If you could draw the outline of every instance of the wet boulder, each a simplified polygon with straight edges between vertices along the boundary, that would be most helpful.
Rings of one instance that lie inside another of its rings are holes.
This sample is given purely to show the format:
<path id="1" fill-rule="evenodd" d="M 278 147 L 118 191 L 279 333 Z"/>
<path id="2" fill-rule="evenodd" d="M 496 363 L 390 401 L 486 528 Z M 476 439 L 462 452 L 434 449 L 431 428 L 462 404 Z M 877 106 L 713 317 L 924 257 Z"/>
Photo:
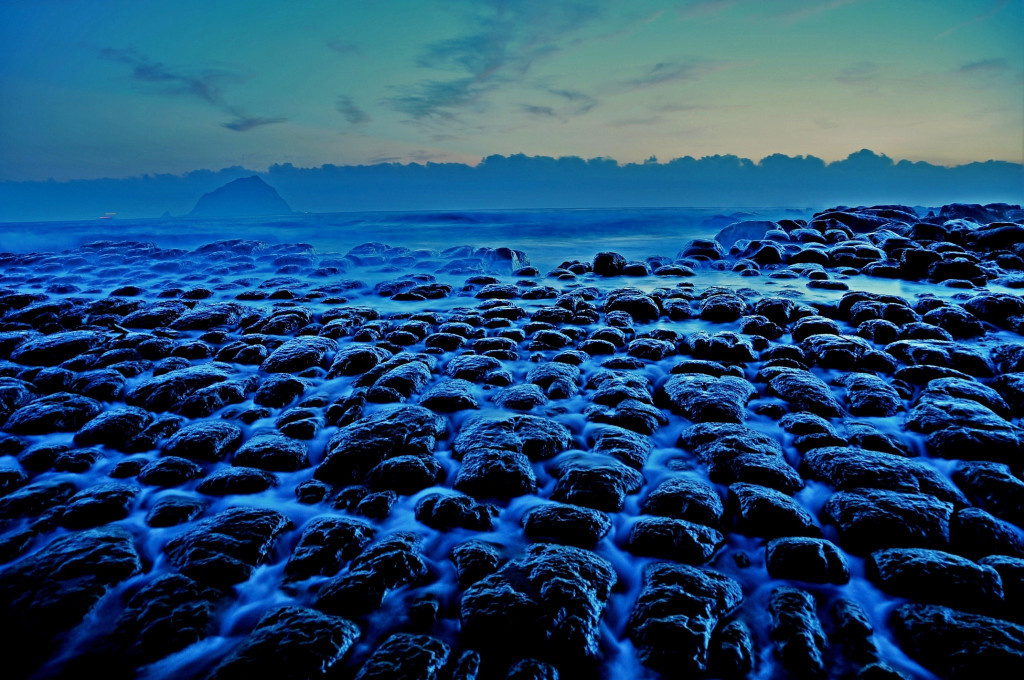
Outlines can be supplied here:
<path id="1" fill-rule="evenodd" d="M 742 533 L 770 538 L 785 536 L 819 536 L 821 532 L 812 515 L 788 496 L 774 489 L 753 484 L 737 483 L 729 487 L 729 505 L 736 519 L 736 529 Z"/>
<path id="2" fill-rule="evenodd" d="M 609 293 L 604 308 L 606 313 L 619 311 L 624 312 L 637 322 L 653 321 L 660 316 L 661 311 L 657 302 L 650 296 L 635 288 L 624 288 L 615 290 Z"/>
<path id="3" fill-rule="evenodd" d="M 965 492 L 970 499 L 996 516 L 1020 526 L 1024 525 L 1024 481 L 1014 475 L 1006 464 L 981 461 L 961 462 L 953 471 L 952 478 L 956 485 Z"/>
<path id="4" fill-rule="evenodd" d="M 386 680 L 399 679 L 438 680 L 449 659 L 450 647 L 439 639 L 425 635 L 405 633 L 396 633 L 391 635 L 378 647 L 356 675 L 356 680 Z"/>
<path id="5" fill-rule="evenodd" d="M 423 407 L 402 405 L 386 407 L 339 429 L 327 444 L 326 456 L 315 472 L 316 478 L 331 483 L 348 483 L 361 481 L 370 470 L 386 459 L 402 455 L 432 456 L 438 438 L 445 432 L 447 427 L 443 418 Z"/>
<path id="6" fill-rule="evenodd" d="M 623 256 L 617 253 L 611 252 L 601 252 L 596 255 L 593 264 L 593 272 L 600 276 L 609 277 L 622 275 L 627 262 Z"/>
<path id="7" fill-rule="evenodd" d="M 626 428 L 614 426 L 602 426 L 593 433 L 593 442 L 591 450 L 595 453 L 610 456 L 631 467 L 638 469 L 643 468 L 653 448 L 650 438 Z"/>
<path id="8" fill-rule="evenodd" d="M 809 477 L 827 482 L 838 490 L 881 489 L 892 491 L 928 494 L 938 499 L 959 505 L 965 502 L 964 496 L 946 477 L 930 465 L 895 454 L 853 448 L 828 446 L 813 449 L 805 453 L 801 467 Z"/>
<path id="9" fill-rule="evenodd" d="M 748 311 L 748 306 L 742 298 L 733 293 L 722 292 L 710 295 L 702 300 L 700 304 L 700 318 L 706 321 L 724 323 L 736 321 Z"/>
<path id="10" fill-rule="evenodd" d="M 953 513 L 953 505 L 928 495 L 869 489 L 843 491 L 832 496 L 824 507 L 824 514 L 835 523 L 839 531 L 840 543 L 848 550 L 858 554 L 889 547 L 919 547 L 941 549 L 948 547 L 950 540 L 950 523 Z"/>
<path id="11" fill-rule="evenodd" d="M 143 381 L 128 394 L 126 401 L 129 405 L 137 406 L 156 412 L 173 410 L 188 396 L 202 388 L 217 382 L 226 381 L 228 376 L 225 368 L 217 365 L 204 364 L 168 372 Z"/>
<path id="12" fill-rule="evenodd" d="M 393 353 L 385 348 L 373 345 L 349 345 L 341 349 L 336 353 L 328 371 L 328 377 L 333 378 L 341 376 L 351 376 L 364 374 L 378 365 L 392 358 Z"/>
<path id="13" fill-rule="evenodd" d="M 271 373 L 299 373 L 311 368 L 327 368 L 327 355 L 337 350 L 337 343 L 330 338 L 314 336 L 301 336 L 287 341 L 272 352 L 259 368 L 264 371 Z"/>
<path id="14" fill-rule="evenodd" d="M 59 521 L 62 526 L 71 529 L 83 529 L 95 527 L 126 518 L 129 512 L 137 492 L 135 487 L 119 483 L 104 483 L 88 487 L 71 498 L 63 508 Z"/>
<path id="15" fill-rule="evenodd" d="M 139 434 L 154 420 L 154 416 L 147 411 L 136 407 L 125 407 L 105 411 L 83 425 L 74 436 L 74 442 L 79 446 L 102 445 L 118 450 L 123 450 L 130 441 Z"/>
<path id="16" fill-rule="evenodd" d="M 627 547 L 633 554 L 661 558 L 683 563 L 699 565 L 711 559 L 717 549 L 726 540 L 720 532 L 710 527 L 680 519 L 658 516 L 643 516 L 636 520 L 631 529 L 627 541 Z"/>
<path id="17" fill-rule="evenodd" d="M 1024 446 L 1024 437 L 1019 429 L 979 402 L 967 399 L 926 392 L 918 401 L 906 422 L 907 429 L 928 435 L 927 446 L 930 453 L 938 457 L 987 460 L 1017 464 Z"/>
<path id="18" fill-rule="evenodd" d="M 267 509 L 236 507 L 220 513 L 197 526 L 171 539 L 164 547 L 164 551 L 173 566 L 185 575 L 201 583 L 217 587 L 229 586 L 247 580 L 255 568 L 265 559 L 278 536 L 290 526 L 290 520 L 281 513 Z"/>
<path id="19" fill-rule="evenodd" d="M 103 407 L 94 399 L 65 392 L 59 392 L 35 399 L 13 412 L 4 425 L 4 429 L 12 433 L 34 435 L 75 431 L 98 415 Z"/>
<path id="20" fill-rule="evenodd" d="M 85 353 L 103 343 L 103 336 L 98 333 L 90 331 L 66 331 L 30 339 L 18 345 L 10 354 L 10 359 L 15 362 L 26 365 L 37 366 L 55 366 Z"/>
<path id="21" fill-rule="evenodd" d="M 153 504 L 146 516 L 145 521 L 147 526 L 161 528 L 175 526 L 191 521 L 203 513 L 206 508 L 206 503 L 190 496 L 176 495 L 167 495 L 162 497 Z"/>
<path id="22" fill-rule="evenodd" d="M 525 415 L 512 415 L 510 416 L 478 416 L 464 422 L 452 446 L 456 456 L 463 456 L 475 449 L 501 449 L 523 453 L 531 460 L 537 461 L 546 460 L 571 447 L 572 435 L 568 428 L 553 420 L 539 416 Z"/>
<path id="23" fill-rule="evenodd" d="M 458 379 L 450 379 L 441 382 L 428 390 L 419 401 L 422 406 L 437 412 L 448 413 L 464 410 L 472 410 L 479 409 L 479 404 L 475 395 L 472 383 Z"/>
<path id="24" fill-rule="evenodd" d="M 610 563 L 590 551 L 551 544 L 538 544 L 527 547 L 522 556 L 508 563 L 495 573 L 480 580 L 465 590 L 461 602 L 462 637 L 466 643 L 480 649 L 510 649 L 532 655 L 542 655 L 562 659 L 578 659 L 597 654 L 601 616 L 616 579 L 615 572 Z"/>
<path id="25" fill-rule="evenodd" d="M 744 421 L 746 403 L 756 395 L 756 389 L 745 379 L 732 376 L 717 378 L 708 375 L 692 374 L 681 374 L 670 377 L 661 389 L 659 395 L 672 411 L 695 422 L 717 422 L 740 423 Z"/>
<path id="26" fill-rule="evenodd" d="M 578 383 L 580 378 L 580 369 L 574 365 L 554 361 L 540 364 L 531 369 L 527 375 L 527 381 L 542 388 L 548 397 L 553 399 L 568 398 L 575 396 L 579 391 Z"/>
<path id="27" fill-rule="evenodd" d="M 138 481 L 144 484 L 162 487 L 173 487 L 203 476 L 203 468 L 191 460 L 175 456 L 165 456 L 145 465 L 138 474 Z"/>
<path id="28" fill-rule="evenodd" d="M 827 418 L 837 418 L 842 416 L 844 410 L 830 389 L 824 382 L 809 371 L 794 369 L 780 369 L 768 383 L 769 391 L 794 405 L 798 409 L 802 411 L 808 411 Z"/>
<path id="29" fill-rule="evenodd" d="M 509 410 L 528 411 L 548 403 L 548 398 L 538 385 L 530 383 L 510 386 L 496 393 L 492 398 L 492 402 L 496 407 Z"/>
<path id="30" fill-rule="evenodd" d="M 846 397 L 849 411 L 853 416 L 888 417 L 895 415 L 902 405 L 900 395 L 889 383 L 874 375 L 863 373 L 846 374 L 842 380 L 842 384 L 847 388 L 847 393 Z"/>
<path id="31" fill-rule="evenodd" d="M 285 568 L 286 577 L 291 580 L 302 580 L 316 576 L 330 576 L 335 574 L 346 564 L 356 557 L 373 539 L 375 531 L 371 526 L 361 521 L 344 517 L 326 516 L 312 519 L 305 527 Z"/>
<path id="32" fill-rule="evenodd" d="M 771 636 L 775 644 L 776 653 L 783 667 L 796 677 L 801 678 L 818 677 L 824 675 L 825 667 L 824 651 L 827 645 L 827 640 L 816 612 L 816 604 L 812 595 L 805 591 L 790 587 L 780 587 L 773 591 L 769 601 L 769 609 L 772 619 Z"/>
<path id="33" fill-rule="evenodd" d="M 867 575 L 884 590 L 894 595 L 925 603 L 944 605 L 967 611 L 992 612 L 1003 602 L 1003 591 L 1001 578 L 995 569 L 949 553 L 936 550 L 905 548 L 894 548 L 872 552 L 867 561 Z"/>
<path id="34" fill-rule="evenodd" d="M 690 566 L 670 563 L 656 563 L 645 567 L 644 584 L 628 621 L 628 634 L 638 649 L 641 662 L 654 670 L 669 674 L 702 674 L 707 672 L 712 634 L 722 619 L 738 607 L 743 598 L 740 584 L 723 574 Z"/>
<path id="35" fill-rule="evenodd" d="M 712 481 L 724 484 L 730 484 L 736 481 L 762 485 L 791 494 L 803 486 L 803 481 L 798 473 L 784 459 L 780 443 L 771 436 L 744 426 L 727 423 L 701 423 L 682 431 L 677 446 L 691 451 L 708 467 L 708 475 Z"/>
<path id="36" fill-rule="evenodd" d="M 493 506 L 478 503 L 469 496 L 446 493 L 434 493 L 421 498 L 414 509 L 417 521 L 440 531 L 448 531 L 457 527 L 477 531 L 489 531 L 492 526 L 492 516 L 497 512 Z"/>
<path id="37" fill-rule="evenodd" d="M 611 458 L 592 456 L 572 457 L 560 464 L 557 471 L 558 480 L 550 498 L 563 503 L 573 504 L 609 512 L 617 512 L 622 509 L 626 496 L 639 490 L 643 483 L 643 477 L 639 472 Z"/>
<path id="38" fill-rule="evenodd" d="M 455 489 L 476 498 L 511 498 L 534 492 L 537 482 L 530 461 L 523 453 L 506 449 L 488 448 L 474 448 L 463 455 L 462 463 L 453 485 Z"/>
<path id="39" fill-rule="evenodd" d="M 276 486 L 277 480 L 273 474 L 260 469 L 245 467 L 227 467 L 215 471 L 204 478 L 196 487 L 197 492 L 208 495 L 217 496 L 255 494 Z"/>
<path id="40" fill-rule="evenodd" d="M 115 634 L 118 638 L 132 643 L 131 655 L 142 662 L 155 661 L 198 641 L 207 636 L 213 620 L 215 595 L 211 590 L 180 574 L 166 574 L 148 583 L 138 590 L 128 601 L 124 611 L 118 619 Z"/>
<path id="41" fill-rule="evenodd" d="M 642 507 L 643 513 L 684 520 L 713 527 L 719 527 L 724 513 L 724 508 L 721 498 L 711 485 L 696 478 L 679 476 L 665 480 L 648 494 Z"/>
<path id="42" fill-rule="evenodd" d="M 579 506 L 559 503 L 548 503 L 534 507 L 522 519 L 524 535 L 536 541 L 549 542 L 591 549 L 611 530 L 611 521 L 605 513 Z"/>
<path id="43" fill-rule="evenodd" d="M 403 397 L 408 398 L 413 394 L 421 391 L 430 380 L 431 376 L 431 369 L 423 362 L 414 360 L 396 366 L 388 370 L 376 380 L 373 387 L 392 390 Z"/>
<path id="44" fill-rule="evenodd" d="M 204 421 L 185 426 L 175 432 L 163 445 L 163 455 L 185 458 L 191 460 L 214 462 L 224 460 L 239 447 L 242 441 L 242 431 L 238 426 L 222 421 Z"/>
<path id="45" fill-rule="evenodd" d="M 945 678 L 956 680 L 969 680 L 988 677 L 1016 677 L 1024 674 L 1024 627 L 1005 621 L 976 614 L 961 612 L 941 606 L 915 603 L 903 605 L 896 609 L 890 620 L 896 638 L 904 651 L 927 668 Z"/>
<path id="46" fill-rule="evenodd" d="M 807 537 L 784 537 L 770 540 L 766 547 L 765 557 L 768 572 L 771 578 L 797 580 L 818 583 L 846 584 L 851 578 L 848 563 L 843 553 L 832 543 L 826 539 Z"/>
<path id="47" fill-rule="evenodd" d="M 344 657 L 362 634 L 357 625 L 343 618 L 296 606 L 287 606 L 273 609 L 264 614 L 246 640 L 227 657 L 212 673 L 211 680 L 244 680 L 257 676 L 297 680 L 321 676 Z"/>

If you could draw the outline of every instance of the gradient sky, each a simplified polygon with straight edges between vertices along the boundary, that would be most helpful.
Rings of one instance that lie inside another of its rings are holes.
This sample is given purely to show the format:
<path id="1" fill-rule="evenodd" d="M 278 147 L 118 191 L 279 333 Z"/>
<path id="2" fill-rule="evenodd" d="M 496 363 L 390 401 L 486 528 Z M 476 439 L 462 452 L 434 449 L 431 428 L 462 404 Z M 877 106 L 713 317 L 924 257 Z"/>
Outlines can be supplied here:
<path id="1" fill-rule="evenodd" d="M 575 155 L 633 161 L 730 153 L 757 159 L 772 153 L 811 154 L 831 161 L 866 147 L 890 156 L 950 165 L 981 160 L 1024 161 L 1024 1 L 1015 0 L 696 0 L 677 2 L 591 0 L 0 0 L 0 181 L 114 177 L 241 165 L 255 169 L 288 162 L 299 165 L 442 161 L 476 162 L 488 154 Z"/>

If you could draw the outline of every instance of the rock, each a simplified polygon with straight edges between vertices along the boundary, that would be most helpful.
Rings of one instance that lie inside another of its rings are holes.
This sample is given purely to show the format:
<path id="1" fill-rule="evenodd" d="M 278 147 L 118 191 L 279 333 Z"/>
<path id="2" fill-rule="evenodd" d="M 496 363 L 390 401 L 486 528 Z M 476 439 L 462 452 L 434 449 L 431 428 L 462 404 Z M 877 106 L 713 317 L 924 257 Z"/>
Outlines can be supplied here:
<path id="1" fill-rule="evenodd" d="M 764 220 L 744 220 L 730 224 L 715 235 L 715 240 L 723 249 L 728 250 L 739 240 L 756 240 L 763 239 L 768 232 L 779 229 L 779 225 L 775 222 Z"/>
<path id="2" fill-rule="evenodd" d="M 809 359 L 822 368 L 835 368 L 848 370 L 858 368 L 861 364 L 864 355 L 872 349 L 869 343 L 862 338 L 844 335 L 817 334 L 807 337 L 800 343 L 800 347 Z M 886 351 L 889 351 L 890 346 L 886 346 Z"/>
<path id="3" fill-rule="evenodd" d="M 544 541 L 591 549 L 611 530 L 612 522 L 605 513 L 583 507 L 558 503 L 547 503 L 533 508 L 522 517 L 524 534 L 535 541 Z"/>
<path id="4" fill-rule="evenodd" d="M 557 669 L 552 665 L 533 659 L 521 659 L 511 666 L 504 680 L 559 680 L 559 674 Z"/>
<path id="5" fill-rule="evenodd" d="M 890 620 L 896 637 L 904 651 L 927 668 L 943 677 L 957 680 L 990 677 L 1014 677 L 1024 674 L 1024 627 L 1005 621 L 975 614 L 960 612 L 940 606 L 921 604 L 904 604 L 896 609 Z"/>
<path id="6" fill-rule="evenodd" d="M 326 516 L 313 519 L 306 525 L 285 568 L 285 573 L 289 580 L 302 580 L 316 576 L 330 576 L 335 574 L 346 564 L 359 555 L 374 537 L 375 531 L 370 525 L 360 521 L 343 517 Z"/>
<path id="7" fill-rule="evenodd" d="M 652 516 L 641 517 L 634 523 L 627 540 L 627 548 L 636 555 L 650 556 L 690 564 L 702 564 L 710 560 L 716 550 L 724 541 L 724 536 L 718 531 L 712 528 L 680 519 Z"/>
<path id="8" fill-rule="evenodd" d="M 619 311 L 627 313 L 634 321 L 641 322 L 652 321 L 660 317 L 660 310 L 658 304 L 649 296 L 638 289 L 630 288 L 616 289 L 609 293 L 605 303 L 605 313 L 609 313 Z"/>
<path id="9" fill-rule="evenodd" d="M 93 399 L 65 392 L 60 392 L 33 400 L 12 413 L 4 425 L 4 429 L 15 434 L 35 435 L 75 431 L 99 414 L 102 409 L 99 403 Z"/>
<path id="10" fill-rule="evenodd" d="M 201 195 L 189 216 L 210 217 L 288 215 L 292 214 L 291 209 L 275 190 L 257 176 L 252 176 L 233 180 L 212 191 Z"/>
<path id="11" fill-rule="evenodd" d="M 255 468 L 241 467 L 228 467 L 220 469 L 205 477 L 196 487 L 197 492 L 209 495 L 220 496 L 237 494 L 241 495 L 259 493 L 277 485 L 277 479 L 273 474 Z"/>
<path id="12" fill-rule="evenodd" d="M 464 410 L 472 410 L 479 409 L 479 404 L 474 394 L 472 383 L 464 380 L 450 379 L 439 383 L 430 389 L 420 400 L 421 405 L 434 411 L 448 413 Z"/>
<path id="13" fill-rule="evenodd" d="M 558 480 L 550 498 L 558 502 L 573 504 L 609 512 L 619 512 L 622 508 L 627 494 L 634 493 L 640 489 L 643 483 L 643 477 L 639 472 L 611 458 L 597 457 L 573 457 L 558 466 Z"/>
<path id="14" fill-rule="evenodd" d="M 302 469 L 309 465 L 306 445 L 299 441 L 276 434 L 261 434 L 253 437 L 238 449 L 232 460 L 234 465 L 255 468 L 262 470 L 278 472 L 290 472 Z"/>
<path id="15" fill-rule="evenodd" d="M 749 629 L 742 621 L 734 620 L 724 625 L 718 632 L 716 638 L 717 646 L 712 655 L 712 666 L 724 677 L 734 678 L 745 677 L 753 670 L 756 654 L 752 637 Z"/>
<path id="16" fill-rule="evenodd" d="M 769 575 L 777 579 L 787 579 L 821 583 L 846 584 L 850 579 L 849 566 L 843 553 L 832 543 L 826 539 L 803 537 L 786 537 L 770 540 L 766 547 L 766 562 Z"/>
<path id="17" fill-rule="evenodd" d="M 242 440 L 242 431 L 238 426 L 222 421 L 204 421 L 188 425 L 178 430 L 166 442 L 163 447 L 164 455 L 185 458 L 191 460 L 217 462 L 225 459 L 238 448 Z"/>
<path id="18" fill-rule="evenodd" d="M 206 508 L 205 503 L 188 496 L 173 495 L 171 496 L 164 496 L 155 502 L 146 516 L 146 522 L 148 526 L 160 528 L 174 526 L 192 521 L 204 512 Z"/>
<path id="19" fill-rule="evenodd" d="M 428 579 L 429 567 L 422 553 L 422 538 L 410 532 L 397 532 L 386 536 L 363 551 L 353 562 L 348 572 L 326 581 L 318 591 L 316 607 L 328 613 L 342 615 L 361 616 L 377 610 L 389 592 L 401 586 L 421 584 Z"/>
<path id="20" fill-rule="evenodd" d="M 402 455 L 432 456 L 437 440 L 447 429 L 444 419 L 431 411 L 420 406 L 403 406 L 386 407 L 339 429 L 328 443 L 325 459 L 317 468 L 315 474 L 316 478 L 334 484 L 361 482 L 368 472 L 386 459 Z"/>
<path id="21" fill-rule="evenodd" d="M 548 399 L 540 387 L 534 384 L 520 384 L 505 388 L 495 394 L 492 398 L 492 402 L 496 407 L 511 410 L 527 411 L 548 403 Z"/>
<path id="22" fill-rule="evenodd" d="M 645 567 L 644 584 L 629 619 L 628 634 L 638 649 L 641 663 L 657 671 L 669 674 L 703 674 L 707 670 L 712 634 L 720 620 L 736 609 L 742 600 L 742 590 L 739 583 L 720 573 L 689 566 L 669 563 L 656 563 Z"/>
<path id="23" fill-rule="evenodd" d="M 497 572 L 478 581 L 464 591 L 461 602 L 462 636 L 467 644 L 479 649 L 495 649 L 565 659 L 574 659 L 597 655 L 601 615 L 617 577 L 610 563 L 593 553 L 577 548 L 547 544 L 528 546 L 521 557 L 506 564 Z"/>
<path id="24" fill-rule="evenodd" d="M 432 680 L 439 679 L 441 671 L 446 665 L 451 651 L 449 646 L 443 642 L 430 636 L 405 633 L 396 633 L 388 637 L 376 650 L 356 676 L 356 680 L 373 680 L 412 679 Z"/>
<path id="25" fill-rule="evenodd" d="M 201 583 L 217 587 L 225 587 L 247 580 L 256 566 L 264 560 L 278 535 L 291 525 L 287 516 L 273 510 L 239 507 L 235 507 L 220 513 L 192 529 L 173 538 L 163 548 L 171 563 L 183 574 Z"/>
<path id="26" fill-rule="evenodd" d="M 478 499 L 485 498 L 511 498 L 533 492 L 536 485 L 536 478 L 528 458 L 517 451 L 498 449 L 475 448 L 464 455 L 460 469 L 453 485 L 455 489 Z"/>
<path id="27" fill-rule="evenodd" d="M 706 321 L 724 323 L 736 321 L 747 312 L 747 305 L 741 297 L 732 293 L 717 293 L 704 298 L 700 305 L 700 318 Z"/>
<path id="28" fill-rule="evenodd" d="M 124 407 L 103 412 L 84 424 L 74 436 L 74 442 L 79 446 L 103 445 L 116 450 L 124 450 L 129 441 L 141 433 L 154 419 L 153 415 L 142 409 L 134 407 Z"/>
<path id="29" fill-rule="evenodd" d="M 605 426 L 595 431 L 591 450 L 595 453 L 610 456 L 636 469 L 642 469 L 653 447 L 651 440 L 645 436 L 621 427 L 611 426 Z"/>
<path id="30" fill-rule="evenodd" d="M 421 498 L 414 509 L 417 521 L 440 531 L 448 531 L 456 527 L 477 531 L 490 531 L 492 526 L 492 515 L 496 514 L 496 509 L 492 506 L 481 504 L 466 496 L 443 493 L 434 493 Z"/>
<path id="31" fill-rule="evenodd" d="M 724 508 L 720 498 L 712 486 L 700 480 L 688 477 L 675 477 L 662 482 L 648 495 L 643 504 L 643 512 L 647 514 L 670 517 L 713 527 L 720 527 Z"/>
<path id="32" fill-rule="evenodd" d="M 612 252 L 601 252 L 596 255 L 593 264 L 593 272 L 598 275 L 606 277 L 615 276 L 619 276 L 623 274 L 623 270 L 627 263 L 625 258 L 620 254 Z"/>
<path id="33" fill-rule="evenodd" d="M 458 456 L 463 456 L 475 449 L 487 449 L 496 448 L 523 453 L 532 460 L 539 461 L 548 459 L 570 447 L 572 442 L 571 432 L 564 425 L 543 417 L 527 415 L 512 415 L 503 417 L 487 416 L 474 417 L 463 424 L 453 444 L 454 453 Z"/>
<path id="34" fill-rule="evenodd" d="M 130 533 L 119 527 L 104 527 L 58 536 L 38 551 L 6 568 L 0 575 L 0 607 L 9 621 L 18 621 L 18 626 L 7 626 L 5 643 L 22 652 L 10 656 L 5 663 L 5 672 L 13 677 L 27 676 L 54 649 L 59 634 L 78 624 L 113 586 L 142 571 L 142 565 Z"/>
<path id="35" fill-rule="evenodd" d="M 191 311 L 187 312 L 171 322 L 170 327 L 175 330 L 183 331 L 196 330 L 208 330 L 219 327 L 233 327 L 238 324 L 244 312 L 244 308 L 236 303 L 223 302 L 197 306 Z"/>
<path id="36" fill-rule="evenodd" d="M 213 671 L 211 680 L 241 680 L 259 676 L 298 680 L 321 676 L 342 659 L 359 638 L 361 631 L 357 625 L 345 619 L 302 607 L 288 606 L 273 609 L 264 614 L 255 628 L 245 641 Z"/>
<path id="37" fill-rule="evenodd" d="M 574 397 L 579 391 L 578 383 L 580 376 L 580 369 L 573 365 L 554 361 L 540 364 L 531 369 L 527 375 L 527 381 L 541 387 L 549 398 L 556 399 Z"/>
<path id="38" fill-rule="evenodd" d="M 736 516 L 737 530 L 743 533 L 770 538 L 782 536 L 819 536 L 821 532 L 812 515 L 800 506 L 791 498 L 773 489 L 752 484 L 739 483 L 729 486 L 729 503 Z"/>
<path id="39" fill-rule="evenodd" d="M 393 390 L 402 396 L 408 398 L 413 394 L 419 392 L 429 381 L 431 377 L 431 370 L 425 363 L 418 361 L 410 361 L 390 369 L 378 378 L 373 387 Z"/>
<path id="40" fill-rule="evenodd" d="M 214 615 L 214 594 L 193 580 L 179 574 L 166 574 L 146 584 L 131 597 L 118 620 L 115 634 L 118 639 L 132 642 L 132 653 L 144 662 L 155 661 L 197 642 L 206 636 Z"/>
<path id="41" fill-rule="evenodd" d="M 803 482 L 799 475 L 783 458 L 781 444 L 770 436 L 747 427 L 724 423 L 702 423 L 688 428 L 681 433 L 677 446 L 693 452 L 701 462 L 708 466 L 709 477 L 712 481 L 724 484 L 730 484 L 737 481 L 762 485 L 791 494 L 803 486 Z"/>
<path id="42" fill-rule="evenodd" d="M 274 408 L 280 408 L 289 404 L 302 395 L 308 386 L 306 382 L 293 376 L 278 373 L 271 375 L 263 381 L 254 395 L 253 400 L 256 405 Z"/>
<path id="43" fill-rule="evenodd" d="M 1012 474 L 1010 468 L 1004 464 L 978 461 L 960 462 L 952 473 L 953 481 L 965 492 L 970 499 L 996 516 L 1020 526 L 1024 524 L 1024 482 Z"/>
<path id="44" fill-rule="evenodd" d="M 73 496 L 64 508 L 59 521 L 62 526 L 72 529 L 82 529 L 95 527 L 122 519 L 128 516 L 131 505 L 138 489 L 128 485 L 116 483 L 105 483 L 91 486 Z"/>
<path id="45" fill-rule="evenodd" d="M 769 608 L 772 618 L 772 638 L 776 646 L 776 652 L 784 668 L 796 677 L 805 678 L 823 676 L 825 671 L 824 651 L 827 644 L 827 640 L 816 613 L 816 606 L 813 596 L 805 591 L 789 587 L 781 587 L 773 590 L 769 603 Z"/>
<path id="46" fill-rule="evenodd" d="M 927 434 L 927 448 L 932 455 L 945 458 L 978 459 L 1015 464 L 1019 460 L 1024 442 L 1020 430 L 977 401 L 924 393 L 906 420 L 906 429 Z"/>
<path id="47" fill-rule="evenodd" d="M 768 383 L 770 392 L 786 400 L 802 411 L 808 411 L 826 418 L 837 418 L 842 416 L 843 409 L 828 386 L 818 378 L 808 371 L 793 369 L 780 369 L 776 375 Z"/>
<path id="48" fill-rule="evenodd" d="M 172 371 L 146 380 L 136 386 L 126 398 L 126 402 L 130 405 L 139 406 L 149 411 L 157 412 L 174 410 L 188 396 L 204 387 L 227 379 L 227 374 L 224 368 L 209 364 L 205 364 Z"/>
<path id="49" fill-rule="evenodd" d="M 960 610 L 990 612 L 996 609 L 1003 601 L 1003 590 L 1001 580 L 997 570 L 946 552 L 924 549 L 895 548 L 873 552 L 867 561 L 867 575 L 884 590 L 894 595 L 925 603 L 946 605 Z"/>
<path id="50" fill-rule="evenodd" d="M 954 507 L 929 495 L 868 489 L 855 491 L 840 492 L 832 496 L 824 507 L 824 513 L 838 526 L 841 544 L 849 551 L 860 554 L 882 548 L 897 547 L 917 547 L 941 549 L 950 545 L 950 521 Z"/>
<path id="51" fill-rule="evenodd" d="M 956 512 L 951 523 L 951 538 L 953 550 L 959 554 L 974 558 L 997 554 L 1024 557 L 1024 533 L 1018 527 L 1001 520 L 978 508 L 961 508 Z"/>
<path id="52" fill-rule="evenodd" d="M 899 394 L 891 385 L 874 375 L 862 373 L 845 374 L 842 384 L 847 388 L 847 400 L 849 411 L 853 416 L 888 417 L 895 415 L 903 405 Z"/>
<path id="53" fill-rule="evenodd" d="M 1012 412 L 1011 408 L 999 393 L 994 389 L 976 381 L 957 378 L 939 378 L 928 382 L 923 394 L 942 399 L 962 399 L 976 402 L 1004 418 L 1010 418 Z"/>
<path id="54" fill-rule="evenodd" d="M 393 354 L 388 350 L 380 346 L 348 345 L 337 352 L 328 371 L 328 378 L 334 378 L 340 376 L 348 376 L 361 375 L 369 371 L 378 365 L 392 358 Z"/>
<path id="55" fill-rule="evenodd" d="M 750 383 L 743 379 L 732 376 L 717 378 L 705 375 L 693 374 L 681 374 L 670 377 L 660 391 L 662 397 L 672 411 L 695 422 L 716 421 L 720 422 L 739 423 L 745 419 L 745 407 L 747 402 L 756 395 L 756 391 Z"/>
<path id="56" fill-rule="evenodd" d="M 184 458 L 173 456 L 164 456 L 144 466 L 138 474 L 138 480 L 144 484 L 162 487 L 173 487 L 203 476 L 203 469 L 193 461 Z"/>
<path id="57" fill-rule="evenodd" d="M 807 452 L 804 457 L 802 466 L 808 476 L 828 482 L 838 490 L 883 489 L 892 491 L 929 494 L 940 500 L 962 505 L 966 499 L 947 479 L 932 466 L 894 454 L 841 447 L 820 447 Z"/>
<path id="58" fill-rule="evenodd" d="M 318 367 L 327 368 L 327 354 L 337 350 L 337 343 L 330 338 L 313 336 L 301 336 L 287 341 L 272 352 L 259 368 L 269 373 L 299 373 L 308 369 Z"/>
<path id="59" fill-rule="evenodd" d="M 10 360 L 25 365 L 38 366 L 55 366 L 89 351 L 103 342 L 103 336 L 97 333 L 89 331 L 65 331 L 30 339 L 18 345 L 10 355 Z"/>

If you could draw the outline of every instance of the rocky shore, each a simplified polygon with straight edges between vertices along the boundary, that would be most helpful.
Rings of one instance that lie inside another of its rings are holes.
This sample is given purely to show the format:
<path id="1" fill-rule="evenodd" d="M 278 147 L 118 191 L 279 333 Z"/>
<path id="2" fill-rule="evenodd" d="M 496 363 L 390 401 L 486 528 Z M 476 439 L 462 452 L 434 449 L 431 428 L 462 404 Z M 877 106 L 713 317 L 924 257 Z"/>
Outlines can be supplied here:
<path id="1" fill-rule="evenodd" d="M 924 215 L 909 207 L 835 208 L 805 220 L 739 222 L 711 237 L 672 245 L 679 254 L 632 261 L 610 251 L 541 272 L 517 249 L 459 246 L 438 252 L 367 243 L 343 254 L 235 238 L 184 251 L 140 242 L 98 242 L 60 253 L 0 254 L 0 606 L 6 677 L 65 677 L 102 668 L 109 678 L 374 678 L 539 680 L 632 677 L 962 679 L 1024 676 L 1024 297 L 1024 210 L 1000 205 L 948 205 Z"/>

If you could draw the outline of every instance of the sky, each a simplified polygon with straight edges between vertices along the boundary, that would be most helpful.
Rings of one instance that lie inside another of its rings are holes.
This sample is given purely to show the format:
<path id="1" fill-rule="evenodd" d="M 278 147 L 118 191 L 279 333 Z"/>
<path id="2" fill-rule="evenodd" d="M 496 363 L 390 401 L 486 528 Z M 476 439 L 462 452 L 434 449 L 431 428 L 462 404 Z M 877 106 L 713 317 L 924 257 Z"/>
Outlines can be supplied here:
<path id="1" fill-rule="evenodd" d="M 865 147 L 896 158 L 950 165 L 989 160 L 1024 162 L 1024 0 L 705 0 L 616 2 L 608 0 L 0 0 L 0 181 L 89 179 L 240 166 L 260 170 L 281 162 L 303 167 L 401 162 L 458 162 L 474 164 L 491 154 L 600 157 L 630 162 L 727 153 L 757 160 L 771 154 L 812 155 L 832 162 Z"/>

